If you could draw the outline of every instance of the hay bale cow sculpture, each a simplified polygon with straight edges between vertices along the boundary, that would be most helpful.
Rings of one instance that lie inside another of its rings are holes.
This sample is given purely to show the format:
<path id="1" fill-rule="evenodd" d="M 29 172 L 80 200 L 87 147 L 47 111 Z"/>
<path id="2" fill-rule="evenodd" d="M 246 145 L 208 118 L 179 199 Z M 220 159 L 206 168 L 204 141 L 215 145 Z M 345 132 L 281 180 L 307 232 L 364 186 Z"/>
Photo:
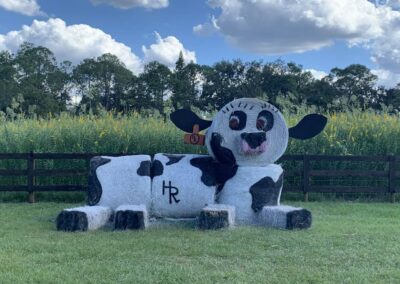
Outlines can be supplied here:
<path id="1" fill-rule="evenodd" d="M 305 116 L 295 127 L 288 129 L 282 114 L 276 107 L 258 99 L 243 98 L 230 102 L 218 112 L 212 121 L 203 120 L 189 110 L 179 110 L 171 114 L 171 119 L 178 128 L 190 134 L 185 135 L 185 140 L 193 144 L 206 144 L 210 156 L 184 154 L 180 155 L 156 154 L 153 159 L 147 155 L 139 155 L 116 157 L 96 157 L 92 159 L 89 179 L 88 206 L 66 209 L 57 216 L 57 229 L 67 231 L 94 230 L 112 222 L 115 229 L 145 229 L 149 224 L 149 217 L 172 218 L 199 218 L 199 226 L 203 229 L 216 229 L 229 227 L 235 224 L 256 225 L 286 229 L 307 228 L 311 226 L 311 213 L 305 209 L 279 205 L 283 181 L 283 171 L 280 165 L 274 164 L 284 153 L 289 138 L 306 139 L 313 137 L 322 131 L 327 121 L 324 116 L 313 114 Z M 207 133 L 203 136 L 197 132 L 208 128 Z"/>

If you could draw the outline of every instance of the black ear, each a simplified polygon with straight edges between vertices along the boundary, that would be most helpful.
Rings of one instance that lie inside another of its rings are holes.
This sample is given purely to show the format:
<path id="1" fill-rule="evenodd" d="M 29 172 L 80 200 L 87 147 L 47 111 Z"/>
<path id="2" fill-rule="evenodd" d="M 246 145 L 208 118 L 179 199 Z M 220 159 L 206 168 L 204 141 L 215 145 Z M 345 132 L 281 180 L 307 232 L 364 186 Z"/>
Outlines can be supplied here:
<path id="1" fill-rule="evenodd" d="M 203 120 L 190 110 L 188 109 L 181 109 L 171 113 L 170 118 L 173 123 L 180 129 L 188 133 L 192 133 L 193 131 L 193 126 L 197 124 L 198 126 L 199 124 L 199 131 L 203 130 L 207 128 L 211 125 L 212 121 Z"/>
<path id="2" fill-rule="evenodd" d="M 319 134 L 325 127 L 327 123 L 327 119 L 325 116 L 317 114 L 311 114 L 306 116 L 297 124 L 297 125 L 289 129 L 289 136 L 296 139 L 300 139 L 303 140 L 311 138 Z"/>

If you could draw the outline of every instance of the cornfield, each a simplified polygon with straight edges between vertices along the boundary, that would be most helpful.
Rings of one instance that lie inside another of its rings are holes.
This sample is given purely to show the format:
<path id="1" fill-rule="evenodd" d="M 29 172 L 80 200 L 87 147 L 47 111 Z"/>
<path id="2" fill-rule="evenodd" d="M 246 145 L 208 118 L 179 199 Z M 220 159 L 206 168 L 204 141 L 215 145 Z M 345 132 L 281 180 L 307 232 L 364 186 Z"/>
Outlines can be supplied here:
<path id="1" fill-rule="evenodd" d="M 86 116 L 75 117 L 67 115 L 49 119 L 19 119 L 12 121 L 3 121 L 0 127 L 0 152 L 10 153 L 35 151 L 33 152 L 113 153 L 141 153 L 152 154 L 160 152 L 179 153 L 206 153 L 206 149 L 202 147 L 183 144 L 183 132 L 175 127 L 170 121 L 165 122 L 160 118 L 155 117 L 145 118 L 135 114 L 127 116 L 119 116 L 108 114 L 100 117 Z M 328 115 L 329 122 L 323 133 L 313 139 L 302 141 L 291 139 L 286 154 L 321 154 L 362 155 L 400 154 L 400 125 L 400 117 L 386 114 L 376 114 L 372 112 L 349 112 Z M 286 115 L 289 126 L 293 126 L 301 119 L 301 115 Z"/>
<path id="2" fill-rule="evenodd" d="M 107 114 L 98 117 L 90 116 L 77 116 L 64 115 L 47 119 L 19 119 L 12 121 L 3 121 L 0 127 L 0 152 L 11 153 L 25 152 L 82 153 L 137 153 L 144 154 L 167 153 L 207 153 L 206 147 L 185 145 L 183 141 L 183 132 L 175 127 L 170 121 L 164 122 L 162 118 L 154 117 L 145 118 L 135 114 L 126 116 L 120 115 Z M 348 155 L 371 155 L 400 154 L 400 118 L 394 115 L 355 111 L 353 112 L 332 114 L 328 115 L 329 122 L 323 133 L 312 139 L 303 141 L 290 139 L 287 154 L 325 154 Z M 316 169 L 320 168 L 384 170 L 385 165 L 375 164 L 368 165 L 364 164 L 337 162 L 321 162 L 312 166 Z M 66 168 L 77 169 L 84 169 L 87 165 L 84 161 L 78 160 L 58 161 L 44 160 L 35 166 L 42 169 Z M 42 177 L 35 180 L 39 184 L 73 184 L 77 182 L 77 178 L 63 177 Z M 25 169 L 27 164 L 22 161 L 2 160 L 0 164 L 0 168 L 7 169 Z M 0 177 L 0 183 L 4 185 L 27 183 L 20 177 Z M 285 115 L 289 126 L 295 125 L 303 115 Z M 300 169 L 301 164 L 293 162 L 285 162 L 284 166 L 285 170 L 291 170 Z M 69 199 L 64 195 L 56 193 L 46 195 L 51 200 Z M 329 180 L 333 184 L 349 183 L 349 179 Z M 367 184 L 381 184 L 378 179 L 362 181 Z M 10 194 L 4 194 L 2 200 L 8 199 L 15 200 Z M 287 178 L 286 183 L 296 184 L 296 179 Z M 84 195 L 72 194 L 76 199 L 81 200 Z M 84 184 L 87 180 L 82 177 L 79 182 Z M 315 180 L 315 183 L 328 182 Z M 26 195 L 22 195 L 21 199 L 25 199 Z"/>

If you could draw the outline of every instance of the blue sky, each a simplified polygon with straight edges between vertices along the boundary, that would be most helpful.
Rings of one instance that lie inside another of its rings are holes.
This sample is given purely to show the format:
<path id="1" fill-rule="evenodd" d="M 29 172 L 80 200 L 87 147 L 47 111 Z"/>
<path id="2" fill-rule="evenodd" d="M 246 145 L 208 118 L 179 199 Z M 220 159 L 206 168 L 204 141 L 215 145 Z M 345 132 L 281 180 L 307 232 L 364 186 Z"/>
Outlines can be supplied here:
<path id="1" fill-rule="evenodd" d="M 365 0 L 222 0 L 93 0 L 0 0 L 0 49 L 5 49 L 15 52 L 19 43 L 25 40 L 51 48 L 60 60 L 69 59 L 76 64 L 84 57 L 97 56 L 103 52 L 114 52 L 136 73 L 140 72 L 141 65 L 151 60 L 158 60 L 165 64 L 172 66 L 180 49 L 184 50 L 185 59 L 209 65 L 224 59 L 229 60 L 239 58 L 245 61 L 262 60 L 267 62 L 281 59 L 298 63 L 309 69 L 327 72 L 334 67 L 344 67 L 353 63 L 359 63 L 367 66 L 379 75 L 383 84 L 392 85 L 400 81 L 400 55 L 392 51 L 400 45 L 400 35 L 393 30 L 400 25 L 399 0 L 373 2 Z M 86 25 L 82 33 L 76 32 L 82 28 L 75 25 Z M 147 53 L 142 51 L 144 45 Z M 41 23 L 33 24 L 33 20 Z M 79 44 L 84 41 L 83 47 Z"/>

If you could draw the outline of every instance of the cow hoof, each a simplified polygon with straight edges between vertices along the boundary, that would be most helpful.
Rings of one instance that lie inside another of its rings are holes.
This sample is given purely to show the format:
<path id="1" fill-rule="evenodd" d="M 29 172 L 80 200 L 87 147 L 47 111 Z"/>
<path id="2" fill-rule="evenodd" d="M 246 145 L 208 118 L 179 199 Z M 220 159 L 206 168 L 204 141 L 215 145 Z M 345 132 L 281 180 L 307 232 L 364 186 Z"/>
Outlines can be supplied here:
<path id="1" fill-rule="evenodd" d="M 235 213 L 235 208 L 232 206 L 222 205 L 214 205 L 208 206 L 203 209 L 200 214 L 199 221 L 199 228 L 205 230 L 214 230 L 218 229 L 229 228 L 234 225 Z"/>
<path id="2" fill-rule="evenodd" d="M 300 209 L 288 213 L 287 218 L 287 223 L 286 228 L 290 230 L 293 229 L 306 229 L 311 227 L 312 221 L 312 216 L 311 212 L 305 209 Z"/>
<path id="3" fill-rule="evenodd" d="M 118 207 L 116 210 L 115 217 L 114 230 L 136 230 L 145 229 L 148 225 L 148 216 L 146 208 L 144 205 L 126 205 Z"/>
<path id="4" fill-rule="evenodd" d="M 87 231 L 88 229 L 88 219 L 86 213 L 78 211 L 71 211 L 63 210 L 57 217 L 56 224 L 57 230 L 62 231 L 70 232 L 81 231 Z"/>
<path id="5" fill-rule="evenodd" d="M 311 227 L 312 221 L 312 216 L 311 212 L 305 209 L 284 205 L 278 206 L 264 206 L 262 210 L 261 217 L 262 217 L 261 224 L 267 227 L 271 227 L 275 228 L 291 230 L 296 229 L 306 229 Z"/>

